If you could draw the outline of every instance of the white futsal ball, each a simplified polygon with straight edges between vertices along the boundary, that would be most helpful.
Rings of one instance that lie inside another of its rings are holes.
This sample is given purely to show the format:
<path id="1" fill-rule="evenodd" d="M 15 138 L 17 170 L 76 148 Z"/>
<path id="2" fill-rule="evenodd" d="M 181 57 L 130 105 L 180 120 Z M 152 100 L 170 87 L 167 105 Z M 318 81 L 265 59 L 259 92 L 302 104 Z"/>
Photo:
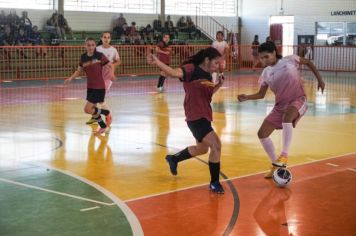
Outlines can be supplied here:
<path id="1" fill-rule="evenodd" d="M 284 168 L 278 168 L 278 169 L 274 171 L 272 178 L 275 184 L 279 187 L 284 187 L 288 185 L 292 180 L 292 174 L 288 169 Z"/>

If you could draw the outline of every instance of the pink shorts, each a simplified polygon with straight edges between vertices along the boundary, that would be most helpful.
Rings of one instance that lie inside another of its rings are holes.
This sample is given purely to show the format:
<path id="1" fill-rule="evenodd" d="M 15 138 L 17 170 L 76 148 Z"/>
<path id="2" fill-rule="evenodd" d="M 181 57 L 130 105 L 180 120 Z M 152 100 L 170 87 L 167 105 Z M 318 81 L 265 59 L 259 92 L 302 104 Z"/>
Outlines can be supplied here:
<path id="1" fill-rule="evenodd" d="M 283 117 L 287 109 L 291 106 L 295 107 L 298 111 L 299 112 L 299 116 L 291 123 L 293 123 L 293 127 L 296 127 L 296 125 L 300 119 L 306 112 L 308 108 L 307 105 L 307 101 L 305 96 L 297 98 L 288 104 L 274 106 L 274 107 L 267 117 L 264 119 L 271 123 L 277 128 L 275 129 L 282 129 L 282 127 Z"/>
<path id="2" fill-rule="evenodd" d="M 104 68 L 102 73 L 105 84 L 106 93 L 107 92 L 108 92 L 112 84 L 112 80 L 114 79 L 112 73 L 112 71 L 110 69 L 106 68 Z"/>

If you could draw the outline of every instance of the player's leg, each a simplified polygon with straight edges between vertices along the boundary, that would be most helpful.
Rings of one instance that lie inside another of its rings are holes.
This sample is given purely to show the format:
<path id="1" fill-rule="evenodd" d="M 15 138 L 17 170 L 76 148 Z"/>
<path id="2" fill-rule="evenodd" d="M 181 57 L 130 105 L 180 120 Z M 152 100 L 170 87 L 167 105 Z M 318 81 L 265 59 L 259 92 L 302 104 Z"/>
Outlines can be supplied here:
<path id="1" fill-rule="evenodd" d="M 295 99 L 286 110 L 283 116 L 282 127 L 283 128 L 282 135 L 282 147 L 281 156 L 288 157 L 288 153 L 292 138 L 293 129 L 296 125 L 299 120 L 306 112 L 308 107 L 307 106 L 307 101 L 305 97 L 302 97 Z"/>
<path id="2" fill-rule="evenodd" d="M 258 132 L 258 137 L 260 141 L 260 142 L 269 158 L 270 158 L 272 165 L 269 171 L 265 174 L 265 178 L 271 178 L 273 173 L 276 168 L 273 164 L 274 163 L 278 161 L 278 159 L 275 153 L 275 148 L 273 143 L 270 137 L 269 137 L 273 132 L 276 128 L 277 127 L 266 118 L 263 122 Z"/>
<path id="3" fill-rule="evenodd" d="M 212 131 L 204 137 L 203 142 L 204 143 L 205 143 L 209 146 L 210 150 L 209 157 L 209 168 L 211 179 L 209 187 L 212 191 L 219 194 L 223 194 L 224 190 L 219 180 L 220 170 L 221 147 L 221 142 L 219 137 L 218 136 L 215 132 L 216 131 Z"/>

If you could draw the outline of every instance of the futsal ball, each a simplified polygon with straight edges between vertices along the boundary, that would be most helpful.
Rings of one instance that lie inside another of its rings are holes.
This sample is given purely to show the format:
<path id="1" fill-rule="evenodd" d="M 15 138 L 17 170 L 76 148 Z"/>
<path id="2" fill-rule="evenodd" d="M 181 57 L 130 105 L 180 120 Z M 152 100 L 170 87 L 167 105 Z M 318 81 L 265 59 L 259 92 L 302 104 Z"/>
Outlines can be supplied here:
<path id="1" fill-rule="evenodd" d="M 278 168 L 278 169 L 274 171 L 272 178 L 275 184 L 279 187 L 284 187 L 288 185 L 292 180 L 292 174 L 288 169 L 284 168 Z"/>

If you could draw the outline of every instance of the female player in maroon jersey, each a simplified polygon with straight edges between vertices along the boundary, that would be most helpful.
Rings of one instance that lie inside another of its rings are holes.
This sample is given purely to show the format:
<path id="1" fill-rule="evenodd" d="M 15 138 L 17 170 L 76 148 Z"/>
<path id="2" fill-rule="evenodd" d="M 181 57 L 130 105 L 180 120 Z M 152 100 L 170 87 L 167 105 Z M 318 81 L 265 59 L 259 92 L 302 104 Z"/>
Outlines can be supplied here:
<path id="1" fill-rule="evenodd" d="M 155 64 L 167 75 L 173 78 L 178 78 L 182 81 L 185 92 L 184 108 L 185 112 L 186 120 L 188 126 L 196 140 L 196 145 L 190 146 L 179 152 L 173 155 L 167 155 L 166 159 L 170 167 L 170 170 L 173 175 L 177 175 L 177 170 L 178 162 L 186 160 L 192 157 L 207 153 L 210 148 L 209 159 L 209 167 L 211 179 L 209 187 L 215 193 L 223 194 L 224 190 L 219 181 L 221 149 L 221 141 L 211 126 L 212 118 L 212 109 L 210 104 L 214 93 L 223 85 L 223 77 L 219 77 L 219 82 L 215 85 L 212 80 L 211 74 L 219 69 L 219 61 L 221 54 L 214 48 L 211 47 L 201 50 L 196 54 L 186 60 L 180 68 L 172 68 L 161 61 L 155 56 L 149 53 L 147 60 L 149 64 Z"/>
<path id="2" fill-rule="evenodd" d="M 105 94 L 105 84 L 102 71 L 104 66 L 105 66 L 110 62 L 102 53 L 95 51 L 96 43 L 94 39 L 88 38 L 85 42 L 85 47 L 87 52 L 81 55 L 79 65 L 77 70 L 67 79 L 63 82 L 66 84 L 70 83 L 73 78 L 78 77 L 83 70 L 86 74 L 87 78 L 87 102 L 84 108 L 84 110 L 87 114 L 91 114 L 97 120 L 100 127 L 96 132 L 98 134 L 105 133 L 107 126 L 111 126 L 108 122 L 106 123 L 102 120 L 101 115 L 107 116 L 111 113 L 109 110 L 97 108 L 96 104 L 104 102 Z"/>

